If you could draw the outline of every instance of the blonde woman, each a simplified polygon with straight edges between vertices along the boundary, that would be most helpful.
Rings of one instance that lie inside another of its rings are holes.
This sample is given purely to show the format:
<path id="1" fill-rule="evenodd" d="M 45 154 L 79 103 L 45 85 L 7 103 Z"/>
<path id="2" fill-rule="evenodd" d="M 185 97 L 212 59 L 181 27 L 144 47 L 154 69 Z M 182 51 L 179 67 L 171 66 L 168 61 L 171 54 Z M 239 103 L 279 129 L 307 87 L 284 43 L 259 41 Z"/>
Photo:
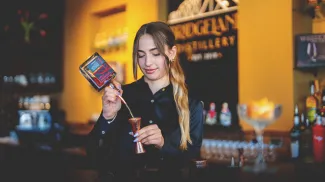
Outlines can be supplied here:
<path id="1" fill-rule="evenodd" d="M 175 37 L 168 25 L 162 22 L 153 22 L 142 25 L 137 33 L 134 41 L 133 54 L 133 70 L 134 76 L 137 81 L 123 86 L 115 81 L 114 84 L 121 89 L 121 93 L 109 87 L 106 87 L 102 97 L 102 112 L 97 122 L 89 135 L 88 150 L 89 155 L 102 172 L 101 174 L 107 174 L 106 176 L 114 176 L 115 180 L 119 179 L 123 182 L 127 178 L 133 179 L 136 174 L 136 169 L 157 169 L 157 179 L 166 179 L 166 177 L 174 177 L 179 175 L 179 171 L 193 158 L 199 158 L 203 132 L 203 106 L 201 102 L 188 97 L 188 91 L 185 82 L 185 77 L 179 62 L 176 58 L 177 49 L 175 46 Z M 117 95 L 122 95 L 131 109 L 134 116 L 141 117 L 141 129 L 136 133 L 132 133 L 131 126 L 127 120 L 131 117 L 125 106 Z M 135 144 L 138 140 L 142 143 L 146 152 L 143 154 L 135 154 Z M 140 68 L 143 74 L 141 78 L 137 80 L 137 68 Z M 106 175 L 100 175 L 104 178 Z"/>

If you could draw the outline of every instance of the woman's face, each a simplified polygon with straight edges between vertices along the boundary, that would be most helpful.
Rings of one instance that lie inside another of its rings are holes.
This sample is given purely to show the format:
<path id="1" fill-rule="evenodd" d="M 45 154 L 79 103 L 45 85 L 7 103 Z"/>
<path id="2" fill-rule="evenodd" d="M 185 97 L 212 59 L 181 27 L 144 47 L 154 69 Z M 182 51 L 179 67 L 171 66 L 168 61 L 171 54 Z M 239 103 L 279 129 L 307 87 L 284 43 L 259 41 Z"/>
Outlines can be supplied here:
<path id="1" fill-rule="evenodd" d="M 151 81 L 155 81 L 167 76 L 167 67 L 165 57 L 159 52 L 157 47 L 155 46 L 154 41 L 151 35 L 147 34 L 145 34 L 139 38 L 139 47 L 137 53 L 138 63 L 141 70 L 146 78 Z M 166 48 L 168 46 L 165 46 L 165 50 Z"/>

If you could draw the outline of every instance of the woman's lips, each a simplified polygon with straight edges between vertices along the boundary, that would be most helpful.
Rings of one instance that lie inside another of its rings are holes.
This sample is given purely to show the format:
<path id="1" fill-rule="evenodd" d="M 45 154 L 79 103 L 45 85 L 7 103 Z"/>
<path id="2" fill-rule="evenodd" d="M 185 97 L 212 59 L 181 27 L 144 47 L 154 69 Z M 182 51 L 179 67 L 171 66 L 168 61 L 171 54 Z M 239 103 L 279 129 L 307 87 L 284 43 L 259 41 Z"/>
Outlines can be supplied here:
<path id="1" fill-rule="evenodd" d="M 145 69 L 145 72 L 148 74 L 152 74 L 158 69 Z"/>

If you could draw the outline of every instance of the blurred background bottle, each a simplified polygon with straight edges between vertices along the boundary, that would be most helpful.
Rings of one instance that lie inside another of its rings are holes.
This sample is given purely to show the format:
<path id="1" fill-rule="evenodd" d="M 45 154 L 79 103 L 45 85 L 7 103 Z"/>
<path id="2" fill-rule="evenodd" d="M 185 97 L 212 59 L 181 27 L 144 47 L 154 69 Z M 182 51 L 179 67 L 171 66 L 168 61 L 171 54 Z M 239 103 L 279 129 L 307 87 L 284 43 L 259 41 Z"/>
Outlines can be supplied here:
<path id="1" fill-rule="evenodd" d="M 310 94 L 306 99 L 306 109 L 307 119 L 308 119 L 310 123 L 308 123 L 312 125 L 314 124 L 316 120 L 316 116 L 318 105 L 317 106 L 318 101 L 315 95 L 314 86 L 314 82 L 311 82 L 310 85 Z"/>
<path id="2" fill-rule="evenodd" d="M 300 121 L 298 107 L 296 104 L 294 111 L 294 115 L 293 119 L 294 123 L 290 131 L 291 145 L 291 156 L 293 159 L 297 159 L 299 157 L 299 153 L 301 132 L 302 132 L 300 126 Z"/>

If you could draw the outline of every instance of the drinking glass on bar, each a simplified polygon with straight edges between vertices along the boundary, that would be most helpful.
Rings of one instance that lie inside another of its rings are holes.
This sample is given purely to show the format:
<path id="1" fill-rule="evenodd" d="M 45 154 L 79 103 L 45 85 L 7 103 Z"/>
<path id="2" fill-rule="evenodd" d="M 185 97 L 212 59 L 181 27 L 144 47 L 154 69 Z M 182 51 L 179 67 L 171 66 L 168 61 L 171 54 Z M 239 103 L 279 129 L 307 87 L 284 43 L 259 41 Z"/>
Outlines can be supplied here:
<path id="1" fill-rule="evenodd" d="M 277 170 L 273 167 L 267 167 L 264 154 L 265 147 L 263 137 L 264 131 L 266 127 L 272 124 L 281 116 L 282 112 L 282 104 L 275 104 L 271 102 L 267 102 L 269 101 L 265 99 L 261 101 L 250 105 L 246 104 L 238 104 L 237 109 L 238 114 L 239 118 L 247 123 L 252 126 L 255 132 L 257 141 L 257 145 L 253 145 L 251 149 L 255 157 L 255 151 L 257 154 L 255 158 L 255 162 L 253 166 L 245 166 L 244 169 L 245 171 L 258 173 L 263 172 L 274 172 Z"/>
<path id="2" fill-rule="evenodd" d="M 133 117 L 128 120 L 132 127 L 132 131 L 134 134 L 138 132 L 140 130 L 141 122 L 141 118 L 139 117 Z M 141 142 L 139 140 L 137 143 L 136 141 L 136 146 L 135 150 L 136 154 L 146 153 L 145 152 L 145 151 Z"/>

